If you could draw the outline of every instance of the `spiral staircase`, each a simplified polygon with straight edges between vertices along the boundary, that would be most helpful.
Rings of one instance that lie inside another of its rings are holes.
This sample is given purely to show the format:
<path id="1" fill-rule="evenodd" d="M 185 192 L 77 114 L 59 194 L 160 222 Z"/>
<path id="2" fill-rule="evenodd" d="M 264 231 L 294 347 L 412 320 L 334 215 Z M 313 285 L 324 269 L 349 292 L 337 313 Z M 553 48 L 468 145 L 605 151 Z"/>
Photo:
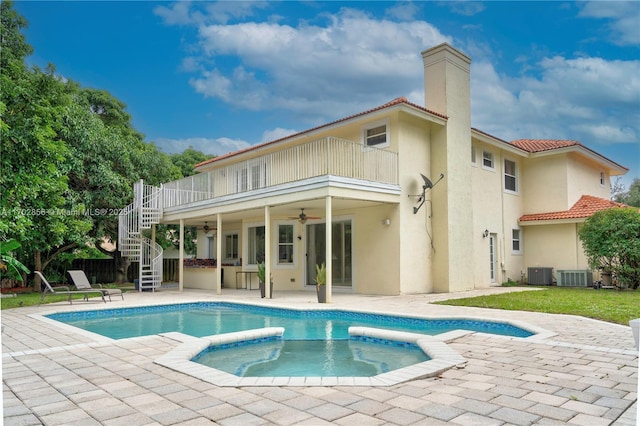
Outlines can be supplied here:
<path id="1" fill-rule="evenodd" d="M 161 287 L 163 271 L 162 247 L 150 238 L 152 226 L 159 223 L 162 216 L 161 196 L 162 188 L 144 184 L 142 180 L 134 184 L 134 201 L 122 210 L 119 216 L 118 247 L 124 257 L 128 258 L 133 262 L 138 262 L 139 266 L 139 291 L 148 290 L 154 291 Z"/>

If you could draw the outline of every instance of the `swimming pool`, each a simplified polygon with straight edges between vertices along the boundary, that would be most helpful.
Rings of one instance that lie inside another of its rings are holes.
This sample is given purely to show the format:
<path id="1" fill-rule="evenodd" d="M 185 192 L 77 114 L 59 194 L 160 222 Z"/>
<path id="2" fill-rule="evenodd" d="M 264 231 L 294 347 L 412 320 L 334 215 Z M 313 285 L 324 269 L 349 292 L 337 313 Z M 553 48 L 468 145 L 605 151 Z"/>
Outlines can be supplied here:
<path id="1" fill-rule="evenodd" d="M 431 335 L 435 335 L 459 329 L 515 337 L 528 337 L 535 334 L 521 327 L 502 322 L 471 319 L 434 319 L 398 316 L 332 309 L 303 310 L 268 307 L 226 302 L 195 302 L 191 303 L 59 313 L 50 314 L 45 317 L 114 339 L 119 339 L 173 332 L 179 332 L 196 337 L 200 337 L 268 327 L 284 327 L 285 331 L 283 338 L 287 340 L 321 339 L 330 340 L 347 339 L 349 326 L 366 326 Z"/>
<path id="2" fill-rule="evenodd" d="M 214 368 L 241 377 L 284 377 L 337 376 L 371 377 L 426 361 L 431 358 L 415 343 L 401 342 L 358 336 L 345 340 L 284 340 L 279 337 L 271 337 L 210 346 L 191 359 L 194 362 Z"/>

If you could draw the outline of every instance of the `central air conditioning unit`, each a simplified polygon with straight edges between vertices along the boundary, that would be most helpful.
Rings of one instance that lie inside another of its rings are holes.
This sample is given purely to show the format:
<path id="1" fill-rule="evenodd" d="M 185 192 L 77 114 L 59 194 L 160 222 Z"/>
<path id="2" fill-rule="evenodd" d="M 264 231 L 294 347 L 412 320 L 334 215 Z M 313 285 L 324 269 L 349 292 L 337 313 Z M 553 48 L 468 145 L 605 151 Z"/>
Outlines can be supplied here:
<path id="1" fill-rule="evenodd" d="M 553 285 L 553 267 L 528 267 L 528 284 L 533 285 Z"/>
<path id="2" fill-rule="evenodd" d="M 589 270 L 558 270 L 557 275 L 557 285 L 565 287 L 589 287 L 593 285 L 592 272 Z"/>

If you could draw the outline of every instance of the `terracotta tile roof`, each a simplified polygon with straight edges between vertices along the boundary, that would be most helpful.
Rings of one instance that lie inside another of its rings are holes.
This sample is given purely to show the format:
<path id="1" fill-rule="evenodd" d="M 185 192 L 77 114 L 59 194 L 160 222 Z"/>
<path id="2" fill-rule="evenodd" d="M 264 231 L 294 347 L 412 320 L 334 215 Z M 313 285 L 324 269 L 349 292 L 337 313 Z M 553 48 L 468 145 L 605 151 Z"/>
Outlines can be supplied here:
<path id="1" fill-rule="evenodd" d="M 519 220 L 520 222 L 553 220 L 572 219 L 578 219 L 587 218 L 599 211 L 616 207 L 629 207 L 622 203 L 587 195 L 583 195 L 569 210 L 565 211 L 522 215 Z"/>
<path id="2" fill-rule="evenodd" d="M 399 97 L 389 102 L 375 108 L 358 113 L 309 129 L 275 140 L 260 144 L 250 146 L 244 149 L 232 152 L 218 156 L 195 165 L 195 168 L 208 164 L 227 158 L 235 156 L 270 145 L 274 144 L 293 137 L 299 136 L 327 127 L 358 117 L 366 115 L 383 109 L 402 104 L 404 104 L 444 119 L 448 118 L 447 116 L 427 109 L 422 106 L 410 102 L 404 97 Z"/>
<path id="3" fill-rule="evenodd" d="M 520 139 L 509 142 L 510 144 L 529 152 L 533 153 L 546 151 L 573 146 L 583 146 L 579 142 L 571 140 L 552 140 L 548 139 L 544 140 L 528 139 Z"/>

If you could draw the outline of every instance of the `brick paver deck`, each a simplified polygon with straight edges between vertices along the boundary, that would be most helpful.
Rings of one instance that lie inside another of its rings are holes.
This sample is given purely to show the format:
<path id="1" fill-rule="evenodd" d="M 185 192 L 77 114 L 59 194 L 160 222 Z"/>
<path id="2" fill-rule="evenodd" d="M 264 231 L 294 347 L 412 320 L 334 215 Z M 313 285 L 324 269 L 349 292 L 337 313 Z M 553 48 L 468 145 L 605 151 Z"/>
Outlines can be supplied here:
<path id="1" fill-rule="evenodd" d="M 332 307 L 366 309 L 378 312 L 432 316 L 466 316 L 523 321 L 558 334 L 539 342 L 477 334 L 463 335 L 449 344 L 469 361 L 464 368 L 449 370 L 435 378 L 421 379 L 386 387 L 220 387 L 158 365 L 153 362 L 181 343 L 166 336 L 152 336 L 114 341 L 99 339 L 70 327 L 44 321 L 29 315 L 60 311 L 96 309 L 200 300 L 241 300 L 256 303 L 298 308 L 316 305 L 314 293 L 276 293 L 273 300 L 260 299 L 258 292 L 225 289 L 221 296 L 201 291 L 162 291 L 154 293 L 126 293 L 125 301 L 97 302 L 61 303 L 2 311 L 3 420 L 5 425 L 241 425 L 324 425 L 434 425 L 445 424 L 509 425 L 558 424 L 634 426 L 637 418 L 638 358 L 630 328 L 579 317 L 433 305 L 428 302 L 446 295 L 421 295 L 390 297 L 335 294 Z M 457 297 L 507 290 L 497 288 L 453 295 Z"/>

